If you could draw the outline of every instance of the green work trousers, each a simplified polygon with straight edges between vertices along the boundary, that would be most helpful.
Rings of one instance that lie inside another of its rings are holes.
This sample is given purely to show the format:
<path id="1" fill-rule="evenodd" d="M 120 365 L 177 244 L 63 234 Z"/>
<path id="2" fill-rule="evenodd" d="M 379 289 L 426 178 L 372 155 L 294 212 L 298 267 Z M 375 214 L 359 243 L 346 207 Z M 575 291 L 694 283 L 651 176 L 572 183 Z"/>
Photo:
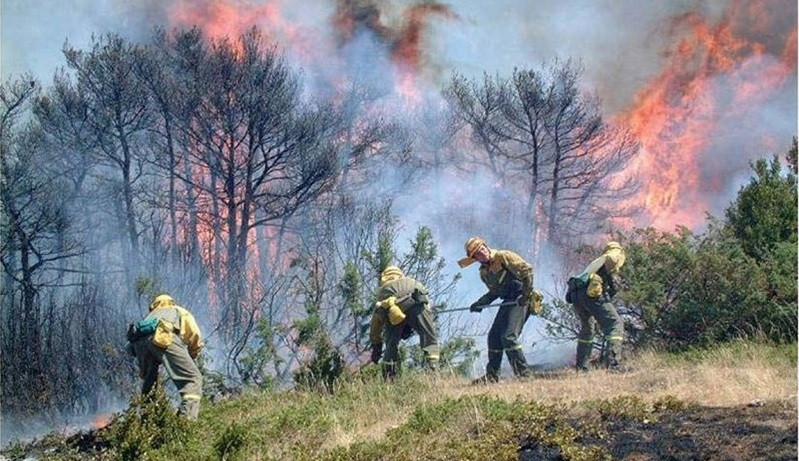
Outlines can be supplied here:
<path id="1" fill-rule="evenodd" d="M 440 352 L 437 335 L 437 330 L 432 313 L 428 308 L 412 310 L 406 313 L 406 319 L 398 325 L 387 323 L 384 336 L 386 348 L 385 355 L 383 359 L 384 374 L 389 377 L 393 377 L 398 372 L 400 367 L 399 346 L 406 324 L 419 335 L 420 346 L 424 354 L 426 366 L 430 369 L 436 369 L 439 360 Z"/>
<path id="2" fill-rule="evenodd" d="M 576 367 L 583 370 L 587 368 L 593 347 L 594 327 L 591 318 L 596 320 L 605 338 L 606 343 L 604 355 L 602 359 L 604 365 L 613 368 L 619 366 L 620 354 L 620 348 L 623 337 L 623 324 L 609 296 L 604 294 L 598 298 L 590 298 L 584 290 L 580 290 L 574 304 L 574 309 L 581 322 L 581 327 L 578 337 L 576 360 Z"/>
<path id="3" fill-rule="evenodd" d="M 163 364 L 170 378 L 174 382 L 181 397 L 181 404 L 178 412 L 191 419 L 197 419 L 202 391 L 202 375 L 195 361 L 191 358 L 185 345 L 177 335 L 173 335 L 173 343 L 165 350 L 152 343 L 151 336 L 145 337 L 135 341 L 133 345 L 138 362 L 140 375 L 143 379 L 142 390 L 143 395 L 149 393 L 157 381 L 159 366 Z"/>

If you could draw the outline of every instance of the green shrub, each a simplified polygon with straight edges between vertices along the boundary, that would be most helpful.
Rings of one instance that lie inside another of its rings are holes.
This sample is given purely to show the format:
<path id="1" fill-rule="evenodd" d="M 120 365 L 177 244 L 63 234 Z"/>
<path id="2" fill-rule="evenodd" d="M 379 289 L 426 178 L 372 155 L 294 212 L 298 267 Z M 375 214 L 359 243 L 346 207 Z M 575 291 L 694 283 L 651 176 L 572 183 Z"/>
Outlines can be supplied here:
<path id="1" fill-rule="evenodd" d="M 133 400 L 128 410 L 116 416 L 101 437 L 110 446 L 115 448 L 116 459 L 127 461 L 146 459 L 150 456 L 152 452 L 168 444 L 178 444 L 188 442 L 192 435 L 190 422 L 185 418 L 176 414 L 175 409 L 159 385 L 146 396 Z"/>

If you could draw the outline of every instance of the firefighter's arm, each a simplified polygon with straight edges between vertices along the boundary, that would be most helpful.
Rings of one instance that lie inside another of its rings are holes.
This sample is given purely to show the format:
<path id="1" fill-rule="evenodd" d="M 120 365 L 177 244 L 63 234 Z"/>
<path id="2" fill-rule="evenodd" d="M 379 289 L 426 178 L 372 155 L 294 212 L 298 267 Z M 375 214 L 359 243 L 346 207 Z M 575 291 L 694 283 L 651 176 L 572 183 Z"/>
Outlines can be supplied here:
<path id="1" fill-rule="evenodd" d="M 411 296 L 416 304 L 421 304 L 425 306 L 431 305 L 428 292 L 426 287 L 417 281 Z"/>
<path id="2" fill-rule="evenodd" d="M 371 344 L 382 344 L 383 341 L 382 336 L 382 332 L 385 324 L 386 318 L 386 313 L 385 309 L 379 308 L 375 306 L 372 318 L 370 324 L 370 331 L 369 336 Z"/>
<path id="3" fill-rule="evenodd" d="M 587 276 L 585 275 L 591 276 L 590 275 L 595 273 L 604 265 L 606 260 L 606 256 L 602 255 L 591 262 L 585 269 L 578 277 Z"/>
<path id="4" fill-rule="evenodd" d="M 199 354 L 203 346 L 201 339 L 201 333 L 198 325 L 192 314 L 184 310 L 181 325 L 181 338 L 186 345 L 188 349 L 189 354 L 192 358 L 196 358 Z"/>
<path id="5" fill-rule="evenodd" d="M 487 305 L 491 303 L 500 296 L 492 290 L 489 290 L 488 292 L 479 298 L 476 302 L 472 304 L 472 307 L 477 307 Z"/>

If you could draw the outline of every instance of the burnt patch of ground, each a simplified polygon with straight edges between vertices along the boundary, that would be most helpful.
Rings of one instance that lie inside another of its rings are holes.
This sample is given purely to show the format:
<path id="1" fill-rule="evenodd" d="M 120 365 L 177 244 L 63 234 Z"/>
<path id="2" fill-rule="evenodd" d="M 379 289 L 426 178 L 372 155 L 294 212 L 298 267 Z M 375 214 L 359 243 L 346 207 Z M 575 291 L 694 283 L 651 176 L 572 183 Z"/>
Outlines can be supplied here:
<path id="1" fill-rule="evenodd" d="M 610 451 L 615 459 L 734 460 L 797 460 L 797 421 L 795 405 L 774 402 L 764 405 L 760 404 L 729 408 L 695 407 L 660 415 L 657 422 L 647 423 L 641 421 L 625 420 L 611 422 L 608 429 L 614 440 Z"/>
<path id="2" fill-rule="evenodd" d="M 658 411 L 648 417 L 602 416 L 603 436 L 591 436 L 583 434 L 577 441 L 577 445 L 599 447 L 613 459 L 634 461 L 651 460 L 797 460 L 797 422 L 796 403 L 792 402 L 782 402 L 756 403 L 734 407 L 712 407 L 690 406 L 683 408 Z M 521 449 L 519 459 L 523 461 L 567 459 L 557 447 L 532 444 Z M 574 420 L 575 428 L 584 425 L 586 421 Z"/>

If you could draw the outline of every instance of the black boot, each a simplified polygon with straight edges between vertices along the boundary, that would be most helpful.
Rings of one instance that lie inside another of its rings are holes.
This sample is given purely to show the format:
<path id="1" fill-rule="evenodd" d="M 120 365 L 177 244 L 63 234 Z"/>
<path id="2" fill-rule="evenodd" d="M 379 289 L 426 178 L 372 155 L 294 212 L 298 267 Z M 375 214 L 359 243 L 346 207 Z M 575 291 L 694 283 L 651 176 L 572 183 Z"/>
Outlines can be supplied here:
<path id="1" fill-rule="evenodd" d="M 603 358 L 603 363 L 608 370 L 609 371 L 615 373 L 626 373 L 634 371 L 631 367 L 624 365 L 620 359 L 620 343 L 616 341 L 606 343 L 605 355 Z"/>
<path id="2" fill-rule="evenodd" d="M 516 349 L 514 350 L 507 350 L 506 354 L 515 376 L 519 378 L 523 378 L 531 376 L 531 370 L 521 349 Z"/>
<path id="3" fill-rule="evenodd" d="M 474 379 L 471 383 L 473 385 L 483 385 L 487 384 L 496 383 L 500 380 L 498 374 L 487 372 L 486 374 L 478 378 Z"/>
<path id="4" fill-rule="evenodd" d="M 593 342 L 590 341 L 578 340 L 575 365 L 578 371 L 588 371 L 588 366 L 590 357 L 593 347 Z"/>
<path id="5" fill-rule="evenodd" d="M 383 378 L 389 381 L 393 381 L 398 373 L 398 365 L 389 363 L 384 363 L 383 365 L 382 372 Z"/>

